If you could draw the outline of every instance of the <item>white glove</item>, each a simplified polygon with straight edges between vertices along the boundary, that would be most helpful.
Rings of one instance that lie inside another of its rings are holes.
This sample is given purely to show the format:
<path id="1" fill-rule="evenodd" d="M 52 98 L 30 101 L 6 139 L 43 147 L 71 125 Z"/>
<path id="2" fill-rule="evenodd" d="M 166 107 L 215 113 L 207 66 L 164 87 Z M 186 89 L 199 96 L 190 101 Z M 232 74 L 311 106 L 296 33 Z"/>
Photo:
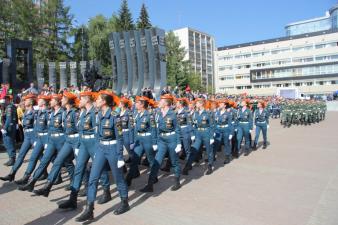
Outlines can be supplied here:
<path id="1" fill-rule="evenodd" d="M 231 135 L 229 135 L 229 140 L 231 140 L 233 136 Z"/>
<path id="2" fill-rule="evenodd" d="M 176 148 L 175 147 L 175 152 L 178 153 L 182 150 L 182 148 L 181 144 L 178 144 Z"/>
<path id="3" fill-rule="evenodd" d="M 214 143 L 214 139 L 210 139 L 210 144 L 213 144 Z"/>
<path id="4" fill-rule="evenodd" d="M 135 146 L 135 144 L 130 144 L 130 149 L 132 149 L 133 150 Z"/>
<path id="5" fill-rule="evenodd" d="M 122 160 L 118 160 L 117 165 L 118 168 L 122 168 L 125 164 L 126 163 Z"/>
<path id="6" fill-rule="evenodd" d="M 36 145 L 36 140 L 33 144 L 33 147 L 37 146 Z"/>
<path id="7" fill-rule="evenodd" d="M 157 151 L 158 147 L 157 145 L 154 145 L 152 146 L 154 151 Z"/>
<path id="8" fill-rule="evenodd" d="M 194 141 L 195 140 L 195 136 L 191 136 L 191 140 Z"/>
<path id="9" fill-rule="evenodd" d="M 80 149 L 76 148 L 74 149 L 74 153 L 77 157 L 78 156 L 79 150 Z"/>
<path id="10" fill-rule="evenodd" d="M 5 129 L 1 129 L 2 134 L 6 134 L 7 133 Z"/>
<path id="11" fill-rule="evenodd" d="M 45 151 L 47 149 L 48 145 L 49 144 L 45 144 L 44 147 Z"/>
<path id="12" fill-rule="evenodd" d="M 249 130 L 250 133 L 252 133 L 252 130 Z"/>
<path id="13" fill-rule="evenodd" d="M 269 129 L 269 127 L 271 126 L 267 125 L 267 129 Z"/>
<path id="14" fill-rule="evenodd" d="M 237 132 L 237 129 L 235 129 L 235 132 Z"/>

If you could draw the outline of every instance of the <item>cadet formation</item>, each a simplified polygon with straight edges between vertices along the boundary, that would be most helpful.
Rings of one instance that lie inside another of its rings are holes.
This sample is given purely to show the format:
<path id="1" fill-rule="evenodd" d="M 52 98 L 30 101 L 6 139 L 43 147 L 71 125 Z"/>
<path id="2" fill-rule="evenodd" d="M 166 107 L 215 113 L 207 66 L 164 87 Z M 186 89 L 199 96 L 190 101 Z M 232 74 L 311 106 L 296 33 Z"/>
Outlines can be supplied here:
<path id="1" fill-rule="evenodd" d="M 170 171 L 171 167 L 174 175 L 171 191 L 178 191 L 181 187 L 180 180 L 182 176 L 188 176 L 194 165 L 202 160 L 206 162 L 206 175 L 212 174 L 215 160 L 221 160 L 226 164 L 242 155 L 247 156 L 253 150 L 257 150 L 260 133 L 263 137 L 262 149 L 268 148 L 268 139 L 269 119 L 278 117 L 284 126 L 313 124 L 325 119 L 326 106 L 324 102 L 318 101 L 290 100 L 271 98 L 256 98 L 220 96 L 213 96 L 208 99 L 202 96 L 192 99 L 163 93 L 158 102 L 146 96 L 136 96 L 135 98 L 119 97 L 109 90 L 94 92 L 87 90 L 77 94 L 65 91 L 59 94 L 38 95 L 30 94 L 23 96 L 19 106 L 23 111 L 21 122 L 24 138 L 17 156 L 16 157 L 15 136 L 19 120 L 17 106 L 13 104 L 13 96 L 6 94 L 2 112 L 1 127 L 3 142 L 10 159 L 4 164 L 11 168 L 8 174 L 0 179 L 4 181 L 15 182 L 19 190 L 32 192 L 37 196 L 48 197 L 53 185 L 62 183 L 61 168 L 66 168 L 71 183 L 66 188 L 70 192 L 68 200 L 58 204 L 58 208 L 66 210 L 77 209 L 77 196 L 87 196 L 87 204 L 85 210 L 76 220 L 82 222 L 93 219 L 98 185 L 102 185 L 103 195 L 96 203 L 103 204 L 111 200 L 109 173 L 111 171 L 121 202 L 120 206 L 113 212 L 116 216 L 129 210 L 128 197 L 128 188 L 140 175 L 140 164 L 148 166 L 147 183 L 139 191 L 144 193 L 153 192 L 157 182 L 162 182 L 158 178 L 159 170 Z M 16 173 L 21 167 L 28 152 L 31 151 L 23 177 L 17 180 Z M 46 180 L 45 186 L 38 189 L 34 186 L 38 180 Z M 85 189 L 80 190 L 82 183 Z"/>

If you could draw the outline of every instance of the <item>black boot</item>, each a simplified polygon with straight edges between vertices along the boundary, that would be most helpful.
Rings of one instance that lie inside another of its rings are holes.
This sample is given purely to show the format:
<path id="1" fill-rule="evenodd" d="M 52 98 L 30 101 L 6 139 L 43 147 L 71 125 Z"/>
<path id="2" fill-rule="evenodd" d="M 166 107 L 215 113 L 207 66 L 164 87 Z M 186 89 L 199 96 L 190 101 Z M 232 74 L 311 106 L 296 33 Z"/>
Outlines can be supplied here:
<path id="1" fill-rule="evenodd" d="M 117 208 L 114 212 L 115 215 L 119 215 L 124 213 L 128 211 L 130 208 L 128 202 L 128 198 L 121 198 L 121 203 L 118 209 Z"/>
<path id="2" fill-rule="evenodd" d="M 248 156 L 250 153 L 250 149 L 246 147 L 245 150 L 244 156 Z"/>
<path id="3" fill-rule="evenodd" d="M 22 186 L 20 186 L 19 185 L 18 190 L 24 191 L 27 191 L 32 192 L 34 190 L 34 186 L 37 180 L 33 179 L 31 180 L 26 184 Z"/>
<path id="4" fill-rule="evenodd" d="M 180 179 L 179 177 L 175 177 L 175 182 L 174 186 L 172 186 L 171 190 L 174 191 L 175 191 L 181 188 Z"/>
<path id="5" fill-rule="evenodd" d="M 18 185 L 23 185 L 27 184 L 28 180 L 29 180 L 30 176 L 29 174 L 26 174 L 23 176 L 24 177 L 14 182 Z"/>
<path id="6" fill-rule="evenodd" d="M 49 197 L 48 196 L 53 185 L 53 183 L 49 181 L 47 181 L 47 182 L 44 186 L 43 188 L 39 189 L 34 191 L 35 194 L 39 196 L 41 195 L 45 197 Z"/>
<path id="7" fill-rule="evenodd" d="M 46 168 L 43 173 L 39 178 L 38 181 L 40 181 L 44 180 L 48 178 L 48 173 Z"/>
<path id="8" fill-rule="evenodd" d="M 141 163 L 141 165 L 148 167 L 149 167 L 150 163 L 149 165 L 149 162 L 147 158 L 144 158 Z"/>
<path id="9" fill-rule="evenodd" d="M 190 165 L 188 165 L 186 164 L 182 171 L 183 176 L 184 175 L 188 175 L 189 174 L 189 170 L 192 170 L 192 166 Z"/>
<path id="10" fill-rule="evenodd" d="M 140 189 L 140 192 L 146 193 L 149 192 L 153 192 L 153 182 L 149 180 L 147 184 L 144 188 Z"/>
<path id="11" fill-rule="evenodd" d="M 101 197 L 98 201 L 97 203 L 99 204 L 103 204 L 111 200 L 111 198 L 112 200 L 111 195 L 109 187 L 108 189 L 104 189 L 103 195 Z"/>
<path id="12" fill-rule="evenodd" d="M 0 180 L 12 182 L 14 180 L 15 176 L 15 172 L 11 171 L 8 175 L 4 177 L 0 177 Z"/>
<path id="13" fill-rule="evenodd" d="M 72 190 L 70 194 L 69 200 L 68 200 L 64 202 L 59 205 L 59 209 L 76 209 L 77 207 L 77 200 L 78 192 L 77 192 L 73 190 Z"/>
<path id="14" fill-rule="evenodd" d="M 185 151 L 180 151 L 179 155 L 179 159 L 184 160 L 186 159 L 186 155 Z"/>
<path id="15" fill-rule="evenodd" d="M 206 175 L 208 175 L 212 174 L 213 170 L 212 171 L 212 166 L 210 165 L 208 165 L 208 169 L 207 170 Z"/>
<path id="16" fill-rule="evenodd" d="M 15 158 L 11 158 L 5 163 L 4 164 L 4 165 L 10 167 L 8 166 L 13 166 L 15 162 Z"/>
<path id="17" fill-rule="evenodd" d="M 133 179 L 131 174 L 129 173 L 128 172 L 125 178 L 127 186 L 130 187 L 132 183 L 132 179 Z"/>
<path id="18" fill-rule="evenodd" d="M 166 162 L 164 166 L 162 168 L 161 166 L 161 171 L 168 172 L 170 172 L 171 164 L 171 163 L 169 159 L 166 159 Z"/>
<path id="19" fill-rule="evenodd" d="M 266 149 L 267 147 L 267 143 L 265 141 L 263 144 L 263 149 Z"/>
<path id="20" fill-rule="evenodd" d="M 54 183 L 54 185 L 57 185 L 62 183 L 63 181 L 61 175 L 58 175 L 57 179 Z"/>
<path id="21" fill-rule="evenodd" d="M 128 172 L 126 165 L 125 164 L 122 168 L 124 174 Z"/>
<path id="22" fill-rule="evenodd" d="M 85 188 L 79 191 L 78 196 L 81 197 L 87 196 L 87 187 L 85 187 Z"/>
<path id="23" fill-rule="evenodd" d="M 229 164 L 231 162 L 232 158 L 232 156 L 230 155 L 226 155 L 225 157 L 224 164 Z"/>
<path id="24" fill-rule="evenodd" d="M 87 203 L 85 210 L 80 216 L 76 218 L 76 221 L 79 222 L 83 222 L 88 220 L 92 220 L 94 217 L 93 211 L 94 209 L 94 203 Z"/>
<path id="25" fill-rule="evenodd" d="M 257 150 L 257 144 L 255 142 L 252 148 L 254 151 Z"/>

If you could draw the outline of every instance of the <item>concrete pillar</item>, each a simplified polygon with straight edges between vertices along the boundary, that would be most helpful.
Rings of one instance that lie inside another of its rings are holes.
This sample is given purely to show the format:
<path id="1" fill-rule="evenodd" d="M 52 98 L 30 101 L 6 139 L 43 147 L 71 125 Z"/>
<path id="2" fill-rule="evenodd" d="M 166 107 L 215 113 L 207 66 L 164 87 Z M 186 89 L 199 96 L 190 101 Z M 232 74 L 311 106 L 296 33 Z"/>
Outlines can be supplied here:
<path id="1" fill-rule="evenodd" d="M 55 62 L 50 62 L 48 63 L 49 69 L 49 86 L 52 86 L 56 89 L 54 90 L 57 90 L 56 83 L 56 75 L 55 70 L 56 66 Z"/>
<path id="2" fill-rule="evenodd" d="M 77 63 L 75 62 L 70 62 L 70 73 L 71 75 L 70 84 L 76 87 L 78 86 L 77 81 Z"/>
<path id="3" fill-rule="evenodd" d="M 65 62 L 61 62 L 59 63 L 60 71 L 60 89 L 68 88 L 67 87 L 67 74 L 66 76 L 67 63 Z"/>
<path id="4" fill-rule="evenodd" d="M 37 86 L 40 91 L 43 86 L 45 79 L 44 81 L 44 76 L 43 72 L 44 68 L 44 63 L 42 62 L 37 62 L 36 65 L 36 70 Z"/>

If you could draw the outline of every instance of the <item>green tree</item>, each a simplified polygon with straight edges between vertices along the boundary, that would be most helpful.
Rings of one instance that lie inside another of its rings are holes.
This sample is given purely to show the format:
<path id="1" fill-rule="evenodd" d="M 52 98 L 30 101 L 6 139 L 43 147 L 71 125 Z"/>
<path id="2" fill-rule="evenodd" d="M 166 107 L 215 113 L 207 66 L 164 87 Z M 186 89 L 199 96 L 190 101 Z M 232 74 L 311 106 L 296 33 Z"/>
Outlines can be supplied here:
<path id="1" fill-rule="evenodd" d="M 121 4 L 121 7 L 119 11 L 118 22 L 118 31 L 123 31 L 132 30 L 136 27 L 135 26 L 133 22 L 132 15 L 129 9 L 127 0 L 123 0 Z"/>
<path id="2" fill-rule="evenodd" d="M 109 20 L 102 15 L 98 15 L 89 21 L 88 30 L 89 46 L 88 50 L 89 59 L 94 60 L 99 60 L 101 64 L 102 73 L 108 75 L 112 74 L 111 65 L 111 58 L 109 44 L 109 37 L 110 33 L 118 31 L 118 17 L 114 14 Z"/>
<path id="3" fill-rule="evenodd" d="M 33 49 L 37 46 L 35 42 L 41 33 L 40 24 L 40 19 L 38 10 L 33 3 L 32 0 L 2 0 L 0 3 L 0 57 L 5 57 L 5 43 L 13 38 L 25 40 L 33 40 Z"/>
<path id="4" fill-rule="evenodd" d="M 73 29 L 72 33 L 74 36 L 73 53 L 73 60 L 76 61 L 87 61 L 88 59 L 89 38 L 88 33 L 88 29 L 85 25 L 81 25 L 80 27 Z"/>
<path id="5" fill-rule="evenodd" d="M 152 27 L 147 10 L 147 9 L 144 3 L 143 3 L 141 8 L 140 15 L 137 22 L 137 29 L 147 29 Z"/>
<path id="6" fill-rule="evenodd" d="M 168 85 L 175 87 L 175 86 L 179 86 L 180 88 L 184 87 L 187 83 L 186 74 L 185 75 L 186 70 L 184 66 L 184 62 L 185 50 L 181 45 L 180 41 L 177 36 L 176 37 L 172 31 L 168 33 L 167 32 L 165 40 L 166 44 L 166 48 L 167 72 L 167 81 Z"/>
<path id="7" fill-rule="evenodd" d="M 63 2 L 63 0 L 48 0 L 41 5 L 41 9 L 42 29 L 41 47 L 42 49 L 41 53 L 42 59 L 47 59 L 51 61 L 64 61 L 70 58 L 71 53 L 69 39 L 72 26 L 73 15 L 70 14 L 70 7 L 66 7 Z"/>

